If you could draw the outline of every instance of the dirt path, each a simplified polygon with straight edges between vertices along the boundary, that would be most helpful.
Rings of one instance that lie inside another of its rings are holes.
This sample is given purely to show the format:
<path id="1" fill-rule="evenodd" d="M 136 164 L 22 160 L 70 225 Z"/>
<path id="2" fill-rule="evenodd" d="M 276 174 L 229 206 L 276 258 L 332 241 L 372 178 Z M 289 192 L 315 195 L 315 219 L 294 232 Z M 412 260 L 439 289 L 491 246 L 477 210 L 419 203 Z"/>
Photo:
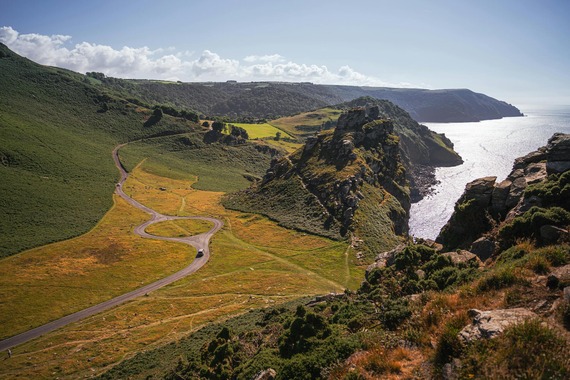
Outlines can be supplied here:
<path id="1" fill-rule="evenodd" d="M 159 213 L 152 209 L 141 204 L 124 193 L 123 184 L 128 179 L 128 174 L 121 162 L 118 153 L 119 149 L 127 144 L 122 144 L 113 149 L 113 158 L 116 166 L 120 172 L 121 178 L 116 187 L 116 193 L 133 206 L 151 215 L 151 219 L 135 228 L 134 232 L 142 237 L 184 243 L 189 245 L 198 250 L 203 248 L 204 256 L 196 258 L 185 268 L 167 277 L 89 308 L 77 312 L 14 336 L 10 338 L 0 341 L 0 352 L 31 340 L 72 323 L 101 312 L 133 299 L 144 295 L 179 280 L 200 269 L 209 259 L 209 240 L 223 225 L 222 221 L 209 217 L 188 217 L 170 216 Z M 198 235 L 180 238 L 157 236 L 149 234 L 144 230 L 152 224 L 173 219 L 202 219 L 213 223 L 214 227 L 207 232 Z"/>

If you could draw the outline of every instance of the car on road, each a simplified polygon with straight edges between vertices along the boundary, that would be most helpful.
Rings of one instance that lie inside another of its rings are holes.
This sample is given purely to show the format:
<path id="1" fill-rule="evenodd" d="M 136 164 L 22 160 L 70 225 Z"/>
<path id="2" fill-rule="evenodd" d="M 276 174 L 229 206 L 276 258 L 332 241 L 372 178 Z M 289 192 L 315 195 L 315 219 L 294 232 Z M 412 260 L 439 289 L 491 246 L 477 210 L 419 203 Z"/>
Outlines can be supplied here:
<path id="1" fill-rule="evenodd" d="M 196 256 L 198 258 L 202 257 L 204 255 L 204 251 L 203 249 L 199 249 Z"/>

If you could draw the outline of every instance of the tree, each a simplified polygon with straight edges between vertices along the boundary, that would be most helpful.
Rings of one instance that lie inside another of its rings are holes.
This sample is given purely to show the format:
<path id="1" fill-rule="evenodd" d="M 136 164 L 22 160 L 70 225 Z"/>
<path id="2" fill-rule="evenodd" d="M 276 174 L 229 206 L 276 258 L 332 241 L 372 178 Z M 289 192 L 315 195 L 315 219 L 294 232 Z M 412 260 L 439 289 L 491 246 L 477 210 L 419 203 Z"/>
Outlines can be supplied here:
<path id="1" fill-rule="evenodd" d="M 213 130 L 221 133 L 223 130 L 226 124 L 220 121 L 214 121 L 212 124 L 212 128 Z"/>
<path id="2" fill-rule="evenodd" d="M 279 132 L 276 132 L 275 137 L 275 141 L 279 141 L 281 137 L 281 132 L 277 131 Z"/>
<path id="3" fill-rule="evenodd" d="M 162 118 L 163 114 L 162 108 L 158 107 L 154 109 L 153 113 L 153 117 L 157 118 L 159 121 Z"/>

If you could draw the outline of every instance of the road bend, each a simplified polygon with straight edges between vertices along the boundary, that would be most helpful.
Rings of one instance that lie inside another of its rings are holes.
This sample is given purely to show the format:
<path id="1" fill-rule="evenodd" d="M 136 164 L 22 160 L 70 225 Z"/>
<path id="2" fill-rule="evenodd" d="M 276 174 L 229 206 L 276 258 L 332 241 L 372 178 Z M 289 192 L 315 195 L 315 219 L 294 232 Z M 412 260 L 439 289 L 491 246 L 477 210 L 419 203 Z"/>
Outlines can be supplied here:
<path id="1" fill-rule="evenodd" d="M 201 257 L 197 257 L 185 268 L 167 277 L 109 300 L 74 313 L 22 333 L 0 341 L 0 352 L 29 341 L 72 323 L 119 305 L 133 299 L 147 294 L 181 279 L 199 270 L 210 259 L 209 244 L 210 238 L 223 226 L 223 222 L 216 218 L 195 216 L 187 217 L 164 215 L 138 202 L 127 195 L 123 190 L 123 186 L 128 177 L 128 173 L 120 161 L 118 151 L 126 144 L 122 144 L 113 149 L 113 158 L 116 166 L 122 175 L 116 186 L 115 192 L 133 206 L 151 215 L 151 219 L 136 227 L 133 231 L 141 237 L 168 241 L 184 243 L 189 245 L 197 250 L 202 249 L 205 254 Z M 212 222 L 215 226 L 207 232 L 189 237 L 165 237 L 148 234 L 145 230 L 149 226 L 155 223 L 178 219 L 197 219 Z"/>

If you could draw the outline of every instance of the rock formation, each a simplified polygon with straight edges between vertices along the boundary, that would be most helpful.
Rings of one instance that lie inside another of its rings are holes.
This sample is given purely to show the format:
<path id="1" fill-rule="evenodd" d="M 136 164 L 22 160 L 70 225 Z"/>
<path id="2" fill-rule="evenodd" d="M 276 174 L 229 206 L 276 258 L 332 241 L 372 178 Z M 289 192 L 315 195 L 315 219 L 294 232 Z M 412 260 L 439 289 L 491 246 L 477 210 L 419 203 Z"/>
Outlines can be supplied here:
<path id="1" fill-rule="evenodd" d="M 527 212 L 540 212 L 551 207 L 557 207 L 554 218 L 544 217 L 544 222 L 536 225 L 538 218 L 533 219 L 533 228 L 537 230 L 535 238 L 540 241 L 553 242 L 569 234 L 564 224 L 570 204 L 570 173 L 570 134 L 554 134 L 548 141 L 547 145 L 516 160 L 512 171 L 504 181 L 496 184 L 496 177 L 484 177 L 467 184 L 465 191 L 456 204 L 453 215 L 441 231 L 437 240 L 449 249 L 468 248 L 473 244 L 472 251 L 480 253 L 483 260 L 489 257 L 494 247 L 498 247 L 493 239 L 486 238 L 478 239 L 484 234 L 489 234 L 499 238 L 505 238 L 510 227 L 500 230 L 501 225 L 511 223 L 522 225 L 513 221 Z"/>
<path id="2" fill-rule="evenodd" d="M 499 309 L 487 311 L 482 311 L 474 309 L 469 310 L 468 314 L 472 319 L 472 323 L 463 328 L 459 333 L 458 337 L 463 344 L 468 344 L 475 340 L 482 339 L 488 339 L 493 338 L 503 332 L 505 328 L 532 318 L 536 318 L 538 315 L 527 309 L 519 308 L 513 309 Z"/>
<path id="3" fill-rule="evenodd" d="M 245 205 L 256 207 L 255 211 L 263 213 L 292 228 L 301 229 L 327 236 L 347 236 L 350 232 L 363 239 L 369 250 L 393 247 L 408 231 L 408 215 L 410 204 L 404 166 L 400 156 L 399 139 L 394 132 L 394 123 L 382 115 L 378 107 L 354 109 L 340 116 L 335 131 L 325 131 L 307 140 L 305 146 L 287 157 L 275 158 L 262 181 L 250 190 L 228 197 L 225 202 L 230 207 L 241 208 Z M 274 203 L 288 204 L 287 215 L 282 215 L 282 208 Z"/>

